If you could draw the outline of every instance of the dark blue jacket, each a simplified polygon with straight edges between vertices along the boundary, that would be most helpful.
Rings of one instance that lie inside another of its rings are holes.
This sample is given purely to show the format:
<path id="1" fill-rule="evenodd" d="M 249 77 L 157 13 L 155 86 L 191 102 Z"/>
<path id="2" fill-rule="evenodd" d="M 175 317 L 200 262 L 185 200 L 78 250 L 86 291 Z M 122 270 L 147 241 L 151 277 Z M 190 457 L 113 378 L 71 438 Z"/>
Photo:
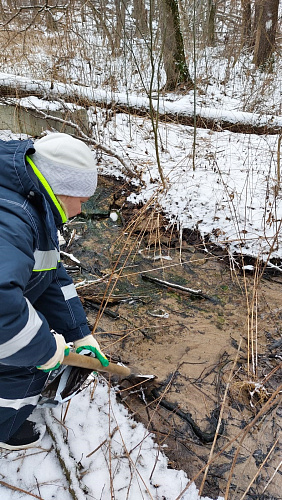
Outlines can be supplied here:
<path id="1" fill-rule="evenodd" d="M 62 224 L 61 216 L 44 187 L 35 174 L 32 168 L 26 161 L 26 155 L 35 153 L 32 140 L 0 142 L 0 364 L 19 366 L 37 366 L 43 364 L 54 355 L 56 348 L 55 341 L 50 329 L 63 334 L 67 342 L 82 338 L 90 333 L 83 308 L 70 278 L 60 262 L 57 230 Z"/>

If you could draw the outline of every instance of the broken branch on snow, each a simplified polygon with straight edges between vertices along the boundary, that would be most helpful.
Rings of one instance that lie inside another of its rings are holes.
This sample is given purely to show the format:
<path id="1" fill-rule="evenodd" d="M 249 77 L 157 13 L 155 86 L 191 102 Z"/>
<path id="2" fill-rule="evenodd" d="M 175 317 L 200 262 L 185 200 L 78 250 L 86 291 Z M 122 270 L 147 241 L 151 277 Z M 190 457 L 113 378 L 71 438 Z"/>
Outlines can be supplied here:
<path id="1" fill-rule="evenodd" d="M 180 293 L 181 294 L 188 294 L 194 296 L 195 296 L 209 300 L 217 305 L 218 301 L 212 297 L 209 296 L 200 290 L 197 290 L 179 285 L 178 284 L 169 282 L 155 278 L 146 274 L 141 274 L 142 279 L 146 281 L 149 281 L 161 287 L 166 288 L 171 291 Z"/>

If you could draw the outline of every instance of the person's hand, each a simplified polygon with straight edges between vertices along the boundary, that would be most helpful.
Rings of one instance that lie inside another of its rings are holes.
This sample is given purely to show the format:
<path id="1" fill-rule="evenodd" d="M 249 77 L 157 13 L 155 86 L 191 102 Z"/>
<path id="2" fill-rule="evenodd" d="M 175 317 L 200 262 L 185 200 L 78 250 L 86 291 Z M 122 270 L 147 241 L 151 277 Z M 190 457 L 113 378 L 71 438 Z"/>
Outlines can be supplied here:
<path id="1" fill-rule="evenodd" d="M 45 372 L 49 372 L 56 369 L 61 365 L 65 355 L 66 357 L 69 353 L 70 349 L 67 345 L 63 335 L 62 335 L 55 333 L 54 336 L 56 342 L 57 348 L 57 349 L 53 357 L 51 358 L 45 363 L 43 365 L 37 366 L 37 368 L 44 371 Z"/>
<path id="2" fill-rule="evenodd" d="M 100 348 L 98 343 L 93 336 L 94 335 L 89 334 L 89 335 L 85 337 L 74 342 L 74 347 L 77 353 L 87 354 L 89 352 L 97 358 L 104 367 L 108 366 L 109 365 L 109 361 L 108 360 L 102 352 Z"/>

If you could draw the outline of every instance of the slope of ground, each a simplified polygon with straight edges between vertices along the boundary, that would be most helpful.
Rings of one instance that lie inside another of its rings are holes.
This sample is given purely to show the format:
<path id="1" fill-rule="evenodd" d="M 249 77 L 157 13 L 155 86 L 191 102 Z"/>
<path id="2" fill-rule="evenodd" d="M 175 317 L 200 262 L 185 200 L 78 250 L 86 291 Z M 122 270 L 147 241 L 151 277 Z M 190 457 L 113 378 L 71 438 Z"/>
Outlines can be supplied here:
<path id="1" fill-rule="evenodd" d="M 203 491 L 207 495 L 218 496 L 230 488 L 232 498 L 241 498 L 252 480 L 246 499 L 281 499 L 279 487 L 281 472 L 274 472 L 279 465 L 281 415 L 277 397 L 271 404 L 270 397 L 278 390 L 281 373 L 281 329 L 280 278 L 266 275 L 258 280 L 253 272 L 247 276 L 231 269 L 223 252 L 203 251 L 202 241 L 193 233 L 183 241 L 181 257 L 179 250 L 177 236 L 164 231 L 165 222 L 158 213 L 153 219 L 135 216 L 136 224 L 132 222 L 132 207 L 122 212 L 131 222 L 125 232 L 121 221 L 107 216 L 111 213 L 111 207 L 117 206 L 125 187 L 107 180 L 100 184 L 104 196 L 98 219 L 96 205 L 96 217 L 75 222 L 79 236 L 68 248 L 93 275 L 85 275 L 96 283 L 80 284 L 77 289 L 87 311 L 90 324 L 95 327 L 98 338 L 107 354 L 135 366 L 142 374 L 155 374 L 158 378 L 154 384 L 145 384 L 143 390 L 129 389 L 125 380 L 117 393 L 136 418 L 142 421 L 155 435 L 158 443 L 167 445 L 166 452 L 172 467 L 181 468 L 192 479 L 208 461 L 220 409 L 223 402 L 223 420 L 213 453 L 219 456 L 211 463 Z M 257 354 L 256 366 L 249 365 L 250 345 Z M 148 276 L 170 283 L 169 288 L 148 280 Z M 106 309 L 97 322 L 97 310 L 101 300 Z M 194 294 L 178 288 L 173 284 L 195 290 Z M 201 473 L 195 482 L 199 488 L 203 477 Z M 248 335 L 255 340 L 248 344 Z M 74 278 L 80 283 L 81 274 Z M 257 299 L 252 306 L 253 295 Z M 226 394 L 226 385 L 231 382 Z M 87 231 L 81 233 L 83 226 Z"/>

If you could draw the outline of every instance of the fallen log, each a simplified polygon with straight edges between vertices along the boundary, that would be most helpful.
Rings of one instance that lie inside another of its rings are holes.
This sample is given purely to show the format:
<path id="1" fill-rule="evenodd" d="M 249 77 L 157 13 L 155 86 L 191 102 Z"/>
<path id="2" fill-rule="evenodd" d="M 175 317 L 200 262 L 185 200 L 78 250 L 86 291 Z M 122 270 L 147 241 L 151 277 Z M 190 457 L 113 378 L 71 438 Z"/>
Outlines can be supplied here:
<path id="1" fill-rule="evenodd" d="M 141 274 L 142 279 L 146 281 L 149 281 L 161 287 L 166 288 L 170 291 L 175 292 L 177 292 L 183 294 L 187 294 L 201 298 L 209 300 L 217 305 L 218 301 L 214 298 L 209 296 L 200 290 L 196 290 L 191 288 L 185 287 L 178 284 L 169 282 L 150 276 L 147 274 Z"/>
<path id="2" fill-rule="evenodd" d="M 140 116 L 150 115 L 150 106 L 149 99 L 143 96 L 133 95 L 129 96 L 125 93 L 110 93 L 102 89 L 96 90 L 91 87 L 30 79 L 0 72 L 0 97 L 3 103 L 6 98 L 14 97 L 19 98 L 32 95 L 49 100 L 59 99 L 85 107 L 96 106 L 112 109 L 116 112 L 133 113 Z M 265 134 L 278 135 L 282 133 L 282 118 L 278 116 L 237 111 L 233 111 L 197 106 L 196 111 L 196 127 L 211 129 L 217 131 L 223 131 L 228 130 L 232 132 L 250 134 Z M 165 96 L 160 95 L 151 100 L 151 111 L 158 115 L 159 120 L 169 121 L 191 126 L 194 126 L 194 105 L 189 103 L 182 95 L 179 100 L 171 101 L 165 100 Z"/>

